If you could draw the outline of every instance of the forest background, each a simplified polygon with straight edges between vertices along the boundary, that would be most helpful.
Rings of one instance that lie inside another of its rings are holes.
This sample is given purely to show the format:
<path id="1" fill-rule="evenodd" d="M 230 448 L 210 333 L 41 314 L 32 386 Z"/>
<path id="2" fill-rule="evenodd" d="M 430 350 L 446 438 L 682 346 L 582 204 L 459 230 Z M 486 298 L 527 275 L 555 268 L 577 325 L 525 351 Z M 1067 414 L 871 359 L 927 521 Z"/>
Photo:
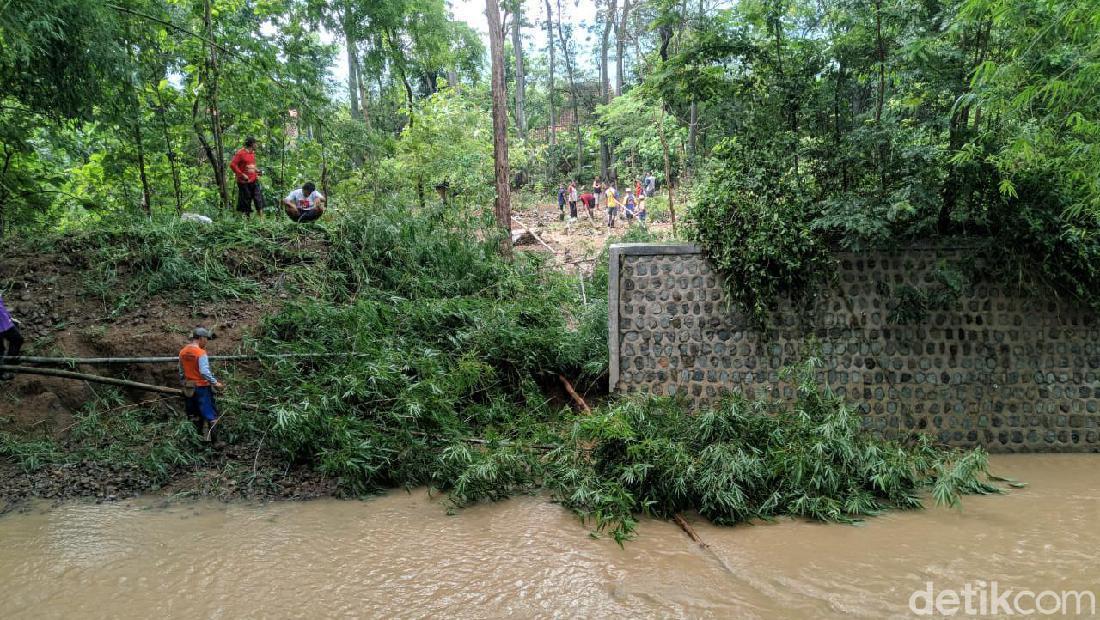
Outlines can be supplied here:
<path id="1" fill-rule="evenodd" d="M 986 245 L 1009 279 L 1097 304 L 1100 281 L 1100 160 L 1097 156 L 1100 3 L 1051 0 L 820 0 L 613 0 L 509 0 L 501 6 L 513 189 L 535 191 L 549 201 L 559 182 L 614 177 L 623 185 L 650 171 L 691 206 L 689 235 L 703 244 L 717 264 L 745 284 L 737 300 L 762 313 L 778 292 L 802 290 L 823 265 L 828 247 L 859 249 L 962 236 Z M 297 0 L 19 0 L 0 8 L 0 70 L 7 86 L 0 102 L 0 235 L 94 225 L 102 219 L 188 212 L 228 215 L 236 194 L 225 164 L 247 135 L 256 135 L 269 202 L 308 179 L 317 182 L 339 210 L 368 208 L 375 203 L 420 205 L 437 200 L 434 188 L 445 184 L 456 208 L 484 209 L 494 198 L 487 44 L 444 0 L 370 2 Z M 347 70 L 330 77 L 338 57 Z"/>

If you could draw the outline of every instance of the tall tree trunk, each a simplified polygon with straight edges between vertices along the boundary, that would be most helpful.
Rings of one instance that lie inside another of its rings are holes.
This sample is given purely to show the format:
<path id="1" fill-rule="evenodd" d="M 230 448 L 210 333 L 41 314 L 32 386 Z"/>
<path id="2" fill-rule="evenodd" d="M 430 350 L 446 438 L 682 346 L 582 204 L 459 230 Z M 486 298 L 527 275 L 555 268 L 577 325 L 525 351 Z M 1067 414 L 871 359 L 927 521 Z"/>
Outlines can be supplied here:
<path id="1" fill-rule="evenodd" d="M 601 36 L 600 51 L 600 76 L 602 99 L 605 106 L 611 102 L 609 71 L 608 67 L 609 59 L 610 35 L 615 23 L 616 8 L 617 4 L 616 0 L 610 0 L 604 18 L 604 28 Z M 611 176 L 611 149 L 607 138 L 601 133 L 600 138 L 601 178 L 606 182 Z"/>
<path id="2" fill-rule="evenodd" d="M 943 198 L 937 220 L 937 230 L 942 234 L 950 232 L 952 215 L 957 206 L 959 196 L 964 190 L 963 183 L 957 166 L 953 164 L 948 167 L 943 189 Z M 952 154 L 957 153 L 967 141 L 968 128 L 970 121 L 970 106 L 959 106 L 952 113 L 949 124 L 948 152 Z M 984 62 L 986 50 L 983 41 L 983 27 L 980 23 L 973 37 L 974 47 L 972 66 L 959 68 L 956 98 L 966 92 L 968 88 L 967 77 L 972 70 Z M 967 33 L 964 29 L 959 46 L 964 55 L 969 56 Z M 980 107 L 975 112 L 974 128 L 979 129 Z M 988 31 L 987 29 L 984 43 L 988 43 Z M 991 18 L 988 27 L 992 27 Z"/>
<path id="3" fill-rule="evenodd" d="M 157 102 L 156 113 L 162 132 L 166 147 L 166 156 L 169 164 L 173 185 L 173 191 L 177 215 L 182 213 L 182 191 L 180 174 L 177 159 L 177 155 L 173 147 L 168 123 L 165 117 L 165 107 L 159 89 L 155 89 L 157 96 Z"/>
<path id="4" fill-rule="evenodd" d="M 562 15 L 561 0 L 557 0 L 558 4 L 558 14 L 557 29 L 559 40 L 562 50 L 570 86 L 570 98 L 573 115 L 573 125 L 575 130 L 577 155 L 576 160 L 577 173 L 581 172 L 583 168 L 583 135 L 580 122 L 578 96 L 572 58 L 569 51 L 568 42 L 561 24 Z"/>
<path id="5" fill-rule="evenodd" d="M 845 75 L 845 66 L 844 61 L 842 58 L 839 63 L 834 91 L 834 151 L 833 156 L 838 158 L 842 156 L 843 151 L 841 147 L 842 143 L 842 131 L 843 133 L 841 106 L 841 98 Z M 848 190 L 848 167 L 840 161 L 840 189 L 844 191 Z"/>
<path id="6" fill-rule="evenodd" d="M 624 60 L 625 48 L 627 36 L 626 32 L 631 4 L 631 0 L 624 0 L 616 31 L 616 79 L 615 96 L 621 95 L 624 83 Z"/>
<path id="7" fill-rule="evenodd" d="M 669 56 L 668 52 L 673 34 L 671 26 L 662 22 L 658 29 L 658 33 L 660 38 L 659 53 L 662 62 L 667 62 Z"/>
<path id="8" fill-rule="evenodd" d="M 192 126 L 206 157 L 212 168 L 220 190 L 224 181 L 219 177 L 220 170 L 217 164 L 217 157 L 213 147 L 207 138 L 199 116 L 199 112 L 202 99 L 200 96 L 196 96 L 192 103 Z M 223 201 L 228 201 L 228 191 L 219 191 Z"/>
<path id="9" fill-rule="evenodd" d="M 523 44 L 521 31 L 523 18 L 522 9 L 522 2 L 517 2 L 512 25 L 512 38 L 515 61 L 515 115 L 518 135 L 525 139 L 527 127 L 525 104 L 526 78 L 525 74 Z"/>
<path id="10" fill-rule="evenodd" d="M 553 14 L 550 0 L 545 0 L 545 6 L 547 14 L 547 22 L 546 22 L 549 59 L 548 90 L 549 124 L 548 128 L 549 142 L 551 147 L 556 146 L 556 122 L 554 98 L 555 92 L 555 46 L 553 34 Z"/>
<path id="11" fill-rule="evenodd" d="M 166 70 L 161 50 L 158 45 L 155 50 L 161 60 L 158 72 L 151 76 L 156 103 L 155 111 L 162 133 L 165 142 L 166 156 L 169 165 L 173 186 L 173 192 L 177 215 L 182 213 L 183 204 L 182 195 L 182 187 L 177 155 L 174 149 L 169 126 L 166 116 L 166 108 L 162 93 L 159 87 L 159 83 Z"/>
<path id="12" fill-rule="evenodd" d="M 353 119 L 362 119 L 362 112 L 358 101 L 359 83 L 359 67 L 356 41 L 353 31 L 353 26 L 351 22 L 350 9 L 345 4 L 344 17 L 344 34 L 348 67 L 348 83 L 347 88 L 350 114 Z"/>
<path id="13" fill-rule="evenodd" d="M 401 78 L 406 94 L 407 111 L 410 125 L 413 123 L 414 109 L 414 93 L 405 66 L 405 57 L 404 50 L 398 49 L 394 42 L 399 40 L 397 34 L 391 29 L 384 39 L 387 43 L 390 50 L 391 55 L 394 59 L 392 64 L 395 65 Z"/>
<path id="14" fill-rule="evenodd" d="M 510 260 L 512 256 L 510 195 L 507 132 L 507 105 L 503 50 L 504 44 L 498 0 L 486 0 L 486 13 L 488 25 L 492 66 L 491 78 L 495 182 L 496 195 L 494 205 L 494 216 L 500 232 L 499 250 L 502 256 Z"/>
<path id="15" fill-rule="evenodd" d="M 139 176 L 142 188 L 142 209 L 147 215 L 151 214 L 152 202 L 152 195 L 147 174 L 142 125 L 142 110 L 136 84 L 140 73 L 134 58 L 133 47 L 128 41 L 126 45 L 133 75 L 130 86 L 130 95 L 132 119 L 132 126 Z"/>
<path id="16" fill-rule="evenodd" d="M 693 97 L 690 104 L 689 113 L 689 128 L 687 165 L 688 169 L 693 169 L 696 157 L 698 133 L 698 108 L 696 100 Z"/>
<path id="17" fill-rule="evenodd" d="M 359 94 L 359 100 L 361 112 L 361 116 L 367 128 L 371 128 L 370 99 L 365 80 L 361 63 L 357 56 L 355 62 L 356 67 L 357 83 Z"/>
<path id="18" fill-rule="evenodd" d="M 783 30 L 782 15 L 778 13 L 768 16 L 773 30 L 775 45 L 777 72 L 783 93 L 783 106 L 788 122 L 788 126 L 791 133 L 791 148 L 795 180 L 801 187 L 801 178 L 799 174 L 800 164 L 798 146 L 799 141 L 798 110 L 790 85 L 785 75 L 783 60 Z"/>
<path id="19" fill-rule="evenodd" d="M 138 100 L 135 93 L 134 100 L 135 107 L 134 114 L 133 131 L 140 179 L 142 187 L 142 207 L 146 214 L 151 214 L 152 202 L 152 195 L 146 169 L 146 163 L 141 116 L 141 110 L 138 104 Z"/>
<path id="20" fill-rule="evenodd" d="M 886 162 L 887 146 L 885 136 L 881 124 L 881 117 L 884 106 L 885 88 L 885 69 L 886 55 L 885 44 L 882 32 L 882 0 L 875 0 L 875 14 L 876 42 L 879 70 L 878 96 L 875 113 L 875 124 L 877 133 L 879 174 L 879 188 L 880 200 L 884 200 L 886 192 Z"/>
<path id="21" fill-rule="evenodd" d="M 0 183 L 0 241 L 4 238 L 6 231 L 5 209 L 9 193 L 6 184 Z M 6 144 L 4 144 L 4 153 L 3 164 L 0 168 L 0 178 L 6 177 L 10 169 L 11 164 L 15 151 Z"/>
<path id="22" fill-rule="evenodd" d="M 676 230 L 676 226 L 675 203 L 672 182 L 671 172 L 670 149 L 665 129 L 665 118 L 666 114 L 662 104 L 661 111 L 661 116 L 659 121 L 658 134 L 662 146 L 665 177 L 665 183 L 668 195 L 668 203 L 670 215 L 670 220 L 673 233 L 675 234 Z"/>
<path id="23" fill-rule="evenodd" d="M 225 172 L 224 149 L 218 99 L 219 68 L 218 63 L 218 51 L 214 33 L 212 15 L 211 0 L 204 0 L 204 25 L 208 44 L 207 73 L 208 77 L 207 84 L 208 103 L 213 139 L 213 146 L 206 145 L 208 156 L 212 156 L 211 161 L 215 176 L 222 208 L 227 208 L 231 206 Z"/>

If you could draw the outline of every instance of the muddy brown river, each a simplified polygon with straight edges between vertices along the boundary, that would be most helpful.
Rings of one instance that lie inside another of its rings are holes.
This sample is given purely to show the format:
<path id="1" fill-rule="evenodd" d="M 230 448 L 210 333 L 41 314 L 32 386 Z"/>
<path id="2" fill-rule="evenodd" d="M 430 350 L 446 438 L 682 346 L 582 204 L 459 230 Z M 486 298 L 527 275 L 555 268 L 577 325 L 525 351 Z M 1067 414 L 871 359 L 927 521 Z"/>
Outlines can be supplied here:
<path id="1" fill-rule="evenodd" d="M 1000 497 L 966 497 L 962 511 L 942 508 L 882 516 L 855 527 L 784 520 L 774 524 L 721 528 L 692 519 L 708 550 L 700 548 L 672 523 L 643 520 L 637 540 L 621 548 L 606 539 L 594 540 L 569 512 L 541 497 L 524 497 L 447 514 L 445 504 L 422 491 L 394 493 L 366 501 L 322 501 L 260 505 L 142 501 L 101 505 L 71 504 L 0 516 L 0 618 L 204 618 L 641 617 L 728 618 L 907 617 L 924 608 L 929 582 L 932 598 L 970 587 L 974 611 L 980 611 L 980 594 L 996 587 L 1034 593 L 1019 604 L 1049 610 L 1066 591 L 1100 596 L 1100 455 L 1023 455 L 992 458 L 995 472 L 1026 481 L 1030 486 Z M 1091 616 L 1087 595 L 1080 610 L 1068 599 L 1055 617 Z"/>

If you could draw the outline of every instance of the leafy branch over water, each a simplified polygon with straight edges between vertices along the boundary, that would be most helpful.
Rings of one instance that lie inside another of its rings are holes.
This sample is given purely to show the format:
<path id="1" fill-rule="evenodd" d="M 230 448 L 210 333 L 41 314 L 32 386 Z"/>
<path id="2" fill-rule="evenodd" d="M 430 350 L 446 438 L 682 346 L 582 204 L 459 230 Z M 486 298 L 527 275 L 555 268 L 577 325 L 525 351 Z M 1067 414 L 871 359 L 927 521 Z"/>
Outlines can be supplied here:
<path id="1" fill-rule="evenodd" d="M 622 540 L 633 535 L 635 513 L 643 512 L 666 519 L 684 510 L 695 510 L 714 523 L 729 525 L 751 520 L 788 516 L 847 523 L 891 509 L 922 508 L 921 493 L 930 489 L 937 504 L 957 505 L 961 495 L 1000 493 L 1000 489 L 989 483 L 985 452 L 953 450 L 935 446 L 926 434 L 907 444 L 880 439 L 860 429 L 861 417 L 832 392 L 815 383 L 813 361 L 789 371 L 798 386 L 798 400 L 792 405 L 752 401 L 735 394 L 712 408 L 688 416 L 680 405 L 669 399 L 628 400 L 574 424 L 573 446 L 587 446 L 589 450 L 562 450 L 551 462 L 547 482 L 564 503 Z"/>

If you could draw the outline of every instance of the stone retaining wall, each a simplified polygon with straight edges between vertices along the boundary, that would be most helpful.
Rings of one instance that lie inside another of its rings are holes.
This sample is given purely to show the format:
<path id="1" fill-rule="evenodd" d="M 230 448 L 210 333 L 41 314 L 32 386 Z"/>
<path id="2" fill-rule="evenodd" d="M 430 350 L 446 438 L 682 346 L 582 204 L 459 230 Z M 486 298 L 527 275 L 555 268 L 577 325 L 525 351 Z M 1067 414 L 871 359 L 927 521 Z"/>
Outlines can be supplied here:
<path id="1" fill-rule="evenodd" d="M 902 287 L 918 290 L 932 286 L 940 266 L 978 260 L 966 249 L 914 249 L 894 254 L 840 254 L 836 282 L 804 309 L 784 303 L 763 332 L 753 328 L 737 310 L 728 307 L 720 278 L 694 245 L 621 244 L 611 247 L 609 318 L 610 384 L 613 391 L 684 395 L 699 404 L 730 390 L 792 398 L 792 387 L 780 382 L 779 370 L 816 353 L 825 364 L 820 377 L 861 410 L 867 426 L 888 436 L 910 430 L 927 430 L 951 445 L 984 445 L 992 451 L 1100 451 L 1100 323 L 1091 312 L 1056 300 L 1027 298 L 991 284 L 972 283 L 961 298 L 907 325 L 891 315 Z"/>

